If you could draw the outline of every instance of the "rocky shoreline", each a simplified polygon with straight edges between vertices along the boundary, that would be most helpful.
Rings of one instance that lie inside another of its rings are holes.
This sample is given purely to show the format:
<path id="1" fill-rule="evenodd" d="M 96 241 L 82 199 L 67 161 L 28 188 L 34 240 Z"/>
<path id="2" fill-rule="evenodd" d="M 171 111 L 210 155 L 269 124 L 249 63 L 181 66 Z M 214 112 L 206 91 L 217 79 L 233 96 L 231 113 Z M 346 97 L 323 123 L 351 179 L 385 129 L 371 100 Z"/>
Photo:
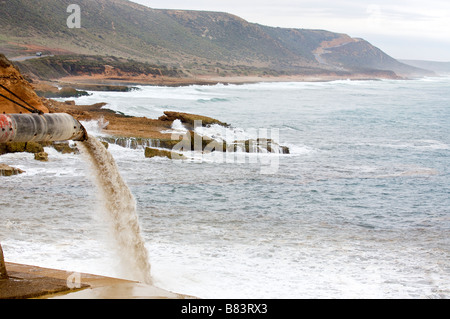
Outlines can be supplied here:
<path id="1" fill-rule="evenodd" d="M 218 76 L 197 76 L 187 77 L 156 75 L 144 77 L 114 74 L 98 74 L 71 76 L 53 81 L 32 80 L 22 76 L 12 63 L 0 55 L 0 68 L 2 79 L 2 84 L 15 89 L 25 100 L 30 101 L 45 113 L 68 113 L 79 121 L 96 121 L 105 135 L 102 141 L 120 145 L 124 147 L 161 149 L 171 151 L 175 148 L 186 150 L 194 150 L 204 152 L 218 151 L 225 152 L 265 152 L 283 154 L 289 154 L 289 148 L 277 144 L 269 139 L 258 139 L 227 142 L 196 134 L 194 126 L 196 120 L 203 126 L 218 125 L 225 127 L 231 126 L 219 120 L 199 115 L 175 112 L 166 112 L 159 119 L 151 119 L 143 117 L 134 117 L 112 111 L 104 107 L 107 103 L 99 103 L 91 105 L 76 105 L 75 101 L 60 102 L 51 98 L 60 97 L 76 97 L 89 94 L 85 91 L 108 91 L 127 92 L 136 88 L 131 85 L 152 85 L 175 86 L 195 85 L 238 84 L 264 82 L 313 81 L 330 81 L 342 79 L 359 80 L 378 78 L 389 78 L 393 75 L 381 72 L 366 74 L 343 74 L 331 73 L 315 75 L 251 76 L 222 77 Z M 174 139 L 171 133 L 172 125 L 177 120 L 181 122 L 187 130 L 184 136 Z M 37 160 L 47 160 L 46 154 L 42 150 L 34 153 Z M 1 111 L 7 113 L 16 113 L 18 109 L 12 106 Z M 11 152 L 7 150 L 16 146 L 0 146 L 0 153 Z M 146 151 L 154 156 L 155 152 Z M 20 88 L 26 88 L 23 94 Z M 161 152 L 162 156 L 167 156 L 165 152 Z"/>
<path id="2" fill-rule="evenodd" d="M 179 151 L 197 151 L 206 153 L 215 152 L 234 152 L 290 154 L 290 149 L 285 146 L 279 145 L 270 139 L 251 139 L 228 142 L 214 139 L 206 136 L 202 136 L 195 132 L 196 125 L 207 127 L 211 125 L 217 125 L 228 128 L 232 125 L 216 119 L 200 115 L 166 111 L 159 119 L 151 119 L 143 117 L 131 117 L 103 108 L 107 103 L 100 103 L 92 105 L 76 105 L 74 101 L 59 102 L 55 100 L 42 98 L 43 103 L 51 113 L 66 113 L 71 115 L 76 119 L 83 122 L 94 121 L 103 134 L 98 138 L 107 146 L 113 144 L 132 149 L 143 149 L 145 157 L 149 158 L 156 157 L 167 157 L 171 159 L 186 159 Z M 44 143 L 29 142 L 25 143 L 6 143 L 0 144 L 0 155 L 9 153 L 26 152 L 34 154 L 36 160 L 48 161 L 48 154 L 44 151 L 44 147 L 53 147 L 62 154 L 79 152 L 75 145 L 71 145 L 67 142 L 50 142 Z M 186 130 L 183 134 L 176 134 L 175 138 L 170 132 L 174 121 L 180 121 Z M 1 170 L 2 176 L 9 176 L 23 173 L 19 170 L 7 168 Z"/>
<path id="3" fill-rule="evenodd" d="M 216 125 L 228 128 L 232 125 L 216 119 L 200 115 L 178 112 L 165 111 L 163 115 L 157 119 L 150 119 L 143 117 L 133 117 L 120 114 L 107 109 L 103 109 L 104 103 L 82 106 L 78 106 L 72 101 L 61 102 L 49 100 L 45 103 L 51 112 L 61 112 L 70 114 L 79 121 L 96 121 L 104 134 L 99 139 L 106 143 L 133 149 L 144 149 L 147 157 L 163 156 L 173 159 L 185 159 L 185 157 L 178 154 L 179 150 L 188 151 L 213 152 L 217 151 L 224 152 L 236 152 L 241 151 L 249 153 L 255 153 L 262 152 L 267 153 L 290 154 L 289 147 L 279 145 L 270 139 L 252 139 L 239 141 L 227 142 L 220 140 L 216 140 L 206 136 L 201 136 L 194 131 L 197 124 L 205 127 Z M 174 121 L 180 121 L 186 130 L 183 134 L 171 135 L 171 131 Z"/>
<path id="4" fill-rule="evenodd" d="M 104 108 L 107 103 L 99 103 L 91 105 L 76 105 L 75 101 L 58 102 L 50 97 L 77 97 L 88 93 L 81 89 L 116 91 L 125 92 L 133 89 L 120 81 L 115 83 L 93 83 L 99 79 L 90 76 L 84 81 L 78 81 L 67 83 L 58 87 L 52 82 L 33 81 L 29 82 L 9 60 L 0 54 L 0 81 L 1 85 L 16 93 L 17 97 L 45 113 L 66 113 L 71 115 L 79 121 L 94 121 L 104 135 L 103 142 L 117 144 L 125 147 L 146 149 L 146 157 L 162 156 L 174 158 L 173 153 L 181 150 L 188 151 L 213 152 L 257 152 L 286 154 L 290 153 L 288 148 L 277 144 L 271 139 L 253 139 L 238 141 L 226 141 L 205 136 L 200 136 L 195 130 L 197 124 L 206 127 L 214 125 L 230 128 L 230 124 L 206 116 L 184 113 L 166 111 L 159 119 L 151 119 L 144 117 L 132 117 Z M 36 160 L 48 161 L 48 155 L 43 148 L 51 146 L 63 153 L 77 151 L 65 143 L 29 143 L 8 143 L 0 144 L 0 155 L 8 153 L 25 152 L 33 153 Z M 218 79 L 196 79 L 157 77 L 152 81 L 163 81 L 166 86 L 171 83 L 175 85 L 200 84 L 214 84 L 219 83 Z M 19 108 L 11 102 L 0 106 L 0 111 L 4 113 L 27 113 L 27 111 Z M 174 121 L 180 121 L 185 128 L 185 132 L 174 137 L 171 132 Z M 21 172 L 4 168 L 3 173 L 7 174 Z M 63 83 L 61 79 L 57 83 Z M 181 155 L 175 158 L 183 158 Z"/>

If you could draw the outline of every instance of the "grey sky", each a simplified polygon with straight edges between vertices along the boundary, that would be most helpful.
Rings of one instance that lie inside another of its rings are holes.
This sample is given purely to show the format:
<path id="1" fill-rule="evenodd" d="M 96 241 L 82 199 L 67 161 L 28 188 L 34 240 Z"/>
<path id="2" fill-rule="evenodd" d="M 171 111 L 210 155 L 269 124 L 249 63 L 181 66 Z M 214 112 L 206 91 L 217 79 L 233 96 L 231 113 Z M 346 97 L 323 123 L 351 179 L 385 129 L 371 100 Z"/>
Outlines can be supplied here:
<path id="1" fill-rule="evenodd" d="M 203 10 L 228 12 L 239 16 L 251 22 L 272 26 L 314 29 L 321 29 L 348 34 L 353 37 L 360 37 L 367 40 L 395 58 L 450 61 L 450 1 L 446 0 L 375 0 L 371 1 L 361 0 L 346 0 L 342 1 L 320 0 L 209 0 L 131 0 L 154 8 Z"/>

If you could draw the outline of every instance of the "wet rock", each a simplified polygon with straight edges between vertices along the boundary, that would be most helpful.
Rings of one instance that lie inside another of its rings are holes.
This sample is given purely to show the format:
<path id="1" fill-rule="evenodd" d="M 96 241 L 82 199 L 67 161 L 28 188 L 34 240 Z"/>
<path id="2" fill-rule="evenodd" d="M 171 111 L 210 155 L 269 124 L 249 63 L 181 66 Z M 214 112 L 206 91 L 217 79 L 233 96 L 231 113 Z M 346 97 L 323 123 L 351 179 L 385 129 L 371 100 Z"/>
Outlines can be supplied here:
<path id="1" fill-rule="evenodd" d="M 5 148 L 6 152 L 4 153 L 12 153 L 25 152 L 27 143 L 6 143 L 6 147 Z"/>
<path id="2" fill-rule="evenodd" d="M 10 153 L 18 153 L 22 152 L 35 153 L 43 152 L 44 150 L 43 148 L 43 144 L 34 142 L 14 142 L 12 143 L 4 143 L 0 144 L 0 155 Z"/>
<path id="3" fill-rule="evenodd" d="M 193 131 L 189 131 L 179 140 L 157 140 L 155 144 L 159 147 L 170 150 L 181 150 L 179 149 L 186 150 L 204 152 L 208 153 L 213 152 L 235 152 L 258 153 L 267 153 L 290 154 L 290 150 L 289 147 L 280 145 L 271 139 L 262 138 L 237 141 L 228 143 L 222 140 L 217 140 L 206 136 L 202 136 Z"/>
<path id="4" fill-rule="evenodd" d="M 138 149 L 148 147 L 164 147 L 157 144 L 158 140 L 145 138 L 133 137 L 124 137 L 108 136 L 99 137 L 101 141 L 108 144 L 112 144 L 127 148 L 134 149 Z"/>
<path id="5" fill-rule="evenodd" d="M 35 142 L 27 142 L 26 144 L 25 151 L 29 153 L 35 153 L 33 154 L 44 152 L 44 150 L 43 145 Z"/>
<path id="6" fill-rule="evenodd" d="M 271 139 L 261 138 L 256 139 L 252 139 L 241 141 L 234 141 L 234 150 L 236 151 L 240 150 L 249 153 L 271 153 L 286 154 L 290 154 L 290 149 L 286 146 L 282 146 L 278 144 Z"/>
<path id="7" fill-rule="evenodd" d="M 79 152 L 78 148 L 70 146 L 69 142 L 54 142 L 52 145 L 54 149 L 63 154 L 79 154 Z"/>
<path id="8" fill-rule="evenodd" d="M 222 141 L 215 140 L 211 138 L 204 136 L 202 136 L 194 132 L 195 133 L 191 133 L 191 142 L 192 150 L 200 151 L 200 150 L 208 153 L 217 151 L 218 152 L 227 152 L 227 148 L 228 146 L 226 142 Z M 200 147 L 201 144 L 201 149 Z"/>
<path id="9" fill-rule="evenodd" d="M 179 137 L 181 139 L 148 139 L 132 137 L 102 137 L 101 139 L 105 142 L 118 145 L 127 148 L 135 149 L 140 148 L 148 148 L 152 149 L 159 148 L 177 151 L 181 150 L 188 151 L 196 151 L 209 153 L 212 152 L 236 152 L 259 153 L 267 153 L 290 154 L 289 147 L 280 145 L 271 139 L 262 139 L 264 138 L 236 141 L 229 143 L 221 140 L 217 140 L 206 136 L 202 136 L 192 131 L 188 131 L 186 134 Z"/>
<path id="10" fill-rule="evenodd" d="M 194 127 L 195 121 L 201 121 L 201 126 L 207 126 L 217 124 L 225 127 L 229 127 L 229 124 L 220 121 L 216 119 L 205 116 L 198 115 L 186 113 L 178 112 L 165 111 L 163 116 L 159 118 L 159 120 L 166 121 L 172 121 L 179 120 L 191 131 Z"/>
<path id="11" fill-rule="evenodd" d="M 87 96 L 90 94 L 89 93 L 85 91 L 81 91 L 71 87 L 64 87 L 61 89 L 54 87 L 55 88 L 47 89 L 36 89 L 36 94 L 41 97 L 48 98 L 71 98 L 75 97 L 75 98 L 83 96 Z"/>
<path id="12" fill-rule="evenodd" d="M 11 167 L 5 164 L 0 164 L 0 176 L 9 176 L 18 175 L 24 173 L 24 171 L 17 168 Z"/>
<path id="13" fill-rule="evenodd" d="M 172 149 L 176 146 L 181 142 L 181 140 L 169 139 L 162 139 L 157 141 L 158 147 L 168 149 Z"/>
<path id="14" fill-rule="evenodd" d="M 282 146 L 280 146 L 281 152 L 281 154 L 290 154 L 290 150 L 289 147 L 285 146 L 280 145 Z"/>
<path id="15" fill-rule="evenodd" d="M 45 152 L 41 152 L 39 153 L 35 153 L 34 156 L 35 160 L 46 162 L 48 161 L 48 154 Z"/>
<path id="16" fill-rule="evenodd" d="M 147 147 L 146 149 L 145 147 L 145 156 L 146 158 L 161 157 L 166 157 L 170 159 L 186 159 L 186 157 L 184 155 L 174 152 L 163 150 L 151 148 Z"/>

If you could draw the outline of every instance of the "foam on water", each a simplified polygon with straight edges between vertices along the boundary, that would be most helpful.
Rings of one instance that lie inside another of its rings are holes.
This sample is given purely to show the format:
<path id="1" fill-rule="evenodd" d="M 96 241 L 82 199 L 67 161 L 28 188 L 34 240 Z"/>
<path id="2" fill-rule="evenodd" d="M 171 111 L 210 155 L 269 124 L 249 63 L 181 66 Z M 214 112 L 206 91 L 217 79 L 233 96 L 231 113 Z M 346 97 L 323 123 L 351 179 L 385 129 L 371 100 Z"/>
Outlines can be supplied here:
<path id="1" fill-rule="evenodd" d="M 100 136 L 104 135 L 103 131 L 109 124 L 108 120 L 107 122 L 102 116 L 100 119 L 87 121 L 81 121 L 81 123 L 85 129 L 89 132 L 90 135 L 95 136 Z"/>
<path id="2" fill-rule="evenodd" d="M 244 141 L 250 139 L 257 139 L 257 134 L 256 129 L 253 133 L 240 128 L 234 128 L 224 127 L 218 124 L 214 124 L 207 127 L 200 126 L 195 128 L 195 132 L 201 135 L 215 140 L 222 141 L 230 142 L 239 141 Z"/>
<path id="3" fill-rule="evenodd" d="M 161 133 L 168 134 L 183 134 L 187 133 L 188 130 L 187 130 L 179 119 L 178 119 L 174 121 L 173 121 L 172 125 L 171 130 L 162 131 Z"/>

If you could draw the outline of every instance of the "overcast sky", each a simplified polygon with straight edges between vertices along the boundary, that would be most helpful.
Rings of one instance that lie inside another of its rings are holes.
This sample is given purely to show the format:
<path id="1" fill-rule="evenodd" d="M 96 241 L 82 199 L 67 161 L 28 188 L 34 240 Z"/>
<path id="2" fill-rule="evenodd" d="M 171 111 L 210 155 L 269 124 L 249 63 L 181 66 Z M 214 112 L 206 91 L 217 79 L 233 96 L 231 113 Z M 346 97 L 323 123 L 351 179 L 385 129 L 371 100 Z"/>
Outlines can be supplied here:
<path id="1" fill-rule="evenodd" d="M 316 29 L 321 29 L 348 34 L 353 37 L 364 38 L 390 55 L 399 59 L 416 59 L 442 61 L 450 61 L 450 1 L 446 0 L 375 0 L 371 1 L 361 0 L 346 0 L 342 1 L 330 0 L 131 0 L 154 8 L 204 10 L 228 12 L 241 17 L 248 21 L 270 26 Z"/>

